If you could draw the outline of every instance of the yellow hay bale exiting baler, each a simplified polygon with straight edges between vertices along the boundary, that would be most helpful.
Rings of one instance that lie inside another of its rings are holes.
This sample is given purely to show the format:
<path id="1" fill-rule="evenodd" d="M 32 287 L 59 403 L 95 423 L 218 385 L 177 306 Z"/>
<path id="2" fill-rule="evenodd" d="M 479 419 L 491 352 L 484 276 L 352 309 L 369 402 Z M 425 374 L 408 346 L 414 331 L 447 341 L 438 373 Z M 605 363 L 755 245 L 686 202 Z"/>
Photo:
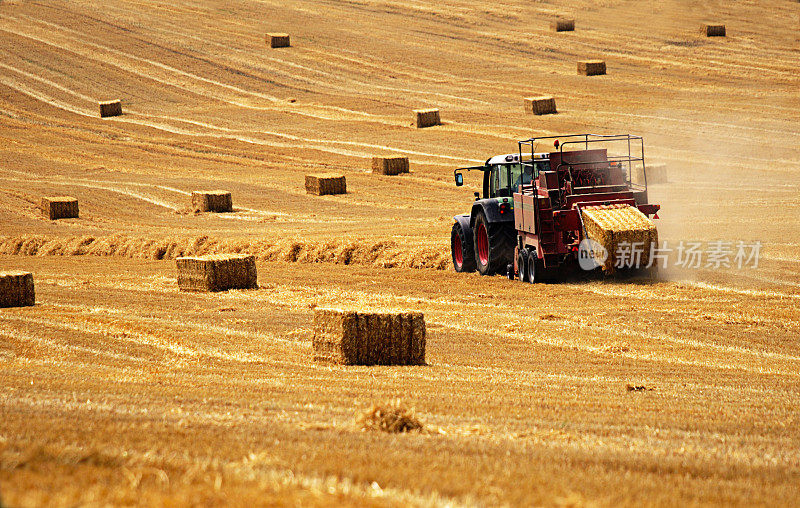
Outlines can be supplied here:
<path id="1" fill-rule="evenodd" d="M 629 268 L 644 268 L 648 266 L 650 258 L 651 247 L 657 244 L 658 238 L 655 224 L 636 207 L 625 204 L 612 204 L 608 205 L 588 206 L 581 208 L 581 215 L 586 237 L 600 244 L 608 254 L 602 266 L 603 271 L 610 273 L 616 270 L 619 264 Z M 620 261 L 621 256 L 627 258 Z"/>

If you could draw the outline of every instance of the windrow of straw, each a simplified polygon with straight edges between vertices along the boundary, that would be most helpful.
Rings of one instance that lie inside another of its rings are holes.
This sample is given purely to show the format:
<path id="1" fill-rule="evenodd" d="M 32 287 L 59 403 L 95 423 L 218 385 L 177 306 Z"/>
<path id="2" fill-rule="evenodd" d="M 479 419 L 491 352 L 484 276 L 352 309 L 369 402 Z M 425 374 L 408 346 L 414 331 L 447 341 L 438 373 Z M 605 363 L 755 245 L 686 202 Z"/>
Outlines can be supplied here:
<path id="1" fill-rule="evenodd" d="M 398 267 L 423 269 L 428 268 L 443 270 L 452 267 L 448 245 L 430 246 L 409 246 L 393 241 L 373 241 L 353 239 L 334 239 L 319 241 L 304 239 L 292 239 L 214 238 L 207 236 L 167 238 L 130 237 L 123 235 L 95 236 L 68 236 L 23 235 L 11 237 L 0 237 L 0 254 L 39 256 L 69 256 L 73 255 L 116 256 L 128 258 L 155 259 L 174 259 L 178 257 L 226 253 L 240 253 L 254 255 L 258 261 L 278 261 L 308 263 L 323 263 L 365 265 L 388 268 Z"/>
<path id="2" fill-rule="evenodd" d="M 314 335 L 313 340 L 314 360 L 349 365 L 423 365 L 425 361 L 425 349 L 426 331 L 423 313 L 416 312 L 370 312 L 335 309 L 326 309 L 316 308 L 314 314 Z"/>
<path id="3" fill-rule="evenodd" d="M 657 231 L 655 225 L 637 208 L 622 203 L 612 205 L 588 206 L 581 209 L 584 228 L 588 238 L 597 242 L 606 249 L 608 256 L 602 268 L 607 273 L 613 272 L 622 252 L 626 252 L 624 261 L 626 265 L 632 264 L 631 268 L 644 268 L 648 265 L 651 246 L 657 244 Z M 636 256 L 635 252 L 641 253 Z M 626 248 L 624 241 L 628 244 Z"/>

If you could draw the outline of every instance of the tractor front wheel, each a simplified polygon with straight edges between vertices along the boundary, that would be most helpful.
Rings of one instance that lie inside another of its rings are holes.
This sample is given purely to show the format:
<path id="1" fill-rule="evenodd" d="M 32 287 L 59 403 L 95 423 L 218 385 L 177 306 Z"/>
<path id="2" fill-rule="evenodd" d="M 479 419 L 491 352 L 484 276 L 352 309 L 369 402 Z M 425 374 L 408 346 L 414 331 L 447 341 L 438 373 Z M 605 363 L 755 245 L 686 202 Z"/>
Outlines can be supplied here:
<path id="1" fill-rule="evenodd" d="M 515 234 L 514 229 L 506 224 L 490 224 L 482 211 L 476 217 L 474 229 L 474 241 L 475 257 L 478 271 L 483 275 L 491 275 L 502 271 L 513 258 L 514 246 L 513 241 Z"/>
<path id="2" fill-rule="evenodd" d="M 456 272 L 473 272 L 476 268 L 475 256 L 473 248 L 473 242 L 471 236 L 471 231 L 465 231 L 457 221 L 452 227 L 451 238 L 451 249 L 453 265 Z"/>

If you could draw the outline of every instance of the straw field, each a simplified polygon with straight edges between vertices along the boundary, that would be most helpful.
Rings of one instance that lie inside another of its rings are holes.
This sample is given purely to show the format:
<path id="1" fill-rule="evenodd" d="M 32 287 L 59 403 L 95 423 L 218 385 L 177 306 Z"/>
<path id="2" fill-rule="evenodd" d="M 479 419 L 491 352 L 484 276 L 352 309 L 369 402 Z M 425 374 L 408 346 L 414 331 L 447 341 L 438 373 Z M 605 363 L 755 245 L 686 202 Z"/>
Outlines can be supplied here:
<path id="1" fill-rule="evenodd" d="M 800 227 L 800 152 L 796 37 L 800 3 L 777 0 L 703 3 L 688 10 L 680 1 L 424 2 L 246 2 L 0 1 L 0 271 L 33 273 L 36 305 L 0 308 L 0 502 L 3 506 L 212 505 L 393 506 L 489 506 L 794 505 L 800 496 L 800 396 L 798 231 Z M 693 241 L 707 251 L 697 268 L 670 265 L 655 282 L 579 274 L 560 284 L 531 284 L 453 272 L 448 245 L 453 216 L 468 211 L 482 185 L 480 171 L 465 172 L 465 186 L 454 187 L 452 170 L 516 151 L 518 138 L 574 132 L 630 132 L 645 137 L 646 160 L 668 164 L 669 180 L 648 188 L 649 201 L 662 204 L 657 237 L 686 258 Z M 315 308 L 364 312 L 388 310 L 425 314 L 425 365 L 348 365 L 314 361 Z M 259 289 L 180 292 L 175 258 L 220 254 L 254 256 Z M 237 202 L 229 213 L 192 213 L 192 191 L 224 188 Z M 72 196 L 80 200 L 80 218 L 52 221 L 42 211 L 43 196 Z M 395 178 L 374 175 L 370 166 L 374 156 L 407 157 L 414 171 Z M 308 194 L 305 175 L 344 175 L 347 194 Z M 530 115 L 519 103 L 534 92 L 557 97 L 559 115 Z M 758 267 L 736 268 L 737 243 L 762 242 Z M 412 109 L 439 108 L 444 123 L 434 128 L 412 129 Z M 605 60 L 610 74 L 596 79 L 575 74 L 577 60 Z M 125 114 L 106 120 L 98 116 L 98 99 L 120 98 Z M 726 38 L 707 38 L 699 29 L 708 19 L 726 23 Z M 271 49 L 266 32 L 290 32 L 290 48 Z M 549 24 L 556 16 L 575 19 L 576 31 L 556 33 Z M 729 248 L 729 265 L 715 269 L 708 254 L 715 241 L 717 255 Z"/>

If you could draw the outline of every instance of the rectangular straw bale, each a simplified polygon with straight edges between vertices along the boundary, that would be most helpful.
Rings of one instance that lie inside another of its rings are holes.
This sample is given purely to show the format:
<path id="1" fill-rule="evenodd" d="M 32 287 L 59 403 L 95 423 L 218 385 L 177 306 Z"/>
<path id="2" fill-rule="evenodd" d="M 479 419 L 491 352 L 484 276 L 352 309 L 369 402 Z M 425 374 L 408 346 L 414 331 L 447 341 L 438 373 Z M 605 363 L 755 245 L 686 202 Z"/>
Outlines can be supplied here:
<path id="1" fill-rule="evenodd" d="M 318 174 L 306 175 L 305 180 L 305 186 L 307 193 L 318 195 L 327 195 L 344 194 L 347 192 L 346 187 L 346 180 L 345 176 L 338 174 L 329 174 Z"/>
<path id="2" fill-rule="evenodd" d="M 10 271 L 6 272 L 0 272 L 0 307 L 12 307 L 33 306 L 35 303 L 35 294 L 33 276 L 30 272 L 16 271 Z"/>
<path id="3" fill-rule="evenodd" d="M 577 70 L 579 75 L 591 76 L 598 75 L 606 75 L 606 65 L 605 61 L 599 60 L 586 60 L 584 61 L 579 61 L 577 65 Z"/>
<path id="4" fill-rule="evenodd" d="M 213 255 L 186 257 L 177 257 L 176 262 L 178 273 L 178 286 L 180 291 L 210 292 L 234 289 L 257 289 L 257 272 L 254 256 L 243 254 L 217 254 Z"/>
<path id="5" fill-rule="evenodd" d="M 724 24 L 710 23 L 704 23 L 702 26 L 702 32 L 708 37 L 726 37 L 726 28 Z"/>
<path id="6" fill-rule="evenodd" d="M 120 100 L 113 100 L 111 101 L 105 101 L 99 102 L 100 117 L 109 117 L 122 115 L 122 108 Z"/>
<path id="7" fill-rule="evenodd" d="M 557 112 L 555 98 L 548 96 L 536 97 L 524 98 L 524 102 L 525 112 L 536 115 L 556 114 Z"/>
<path id="8" fill-rule="evenodd" d="M 52 220 L 67 218 L 78 218 L 79 212 L 78 200 L 76 198 L 67 196 L 59 196 L 55 197 L 42 197 L 41 206 L 44 216 Z"/>
<path id="9" fill-rule="evenodd" d="M 202 212 L 215 212 L 219 213 L 232 212 L 232 197 L 230 192 L 222 190 L 209 190 L 205 191 L 192 191 L 192 205 L 194 210 Z"/>
<path id="10" fill-rule="evenodd" d="M 271 48 L 275 48 L 290 47 L 290 38 L 289 34 L 283 33 L 267 33 L 266 38 Z"/>
<path id="11" fill-rule="evenodd" d="M 416 128 L 423 128 L 433 126 L 441 125 L 439 109 L 417 109 L 413 111 Z"/>
<path id="12" fill-rule="evenodd" d="M 570 18 L 557 18 L 552 21 L 550 26 L 552 30 L 557 32 L 568 31 L 574 31 L 575 27 L 575 20 Z"/>
<path id="13" fill-rule="evenodd" d="M 409 173 L 409 161 L 408 157 L 396 156 L 392 157 L 372 157 L 372 173 L 394 176 L 403 173 Z"/>
<path id="14" fill-rule="evenodd" d="M 315 361 L 349 365 L 425 365 L 425 342 L 426 331 L 423 314 L 418 312 L 365 312 L 349 310 L 316 308 L 314 315 L 313 353 Z"/>
<path id="15" fill-rule="evenodd" d="M 644 268 L 648 265 L 651 244 L 657 243 L 657 231 L 655 225 L 638 208 L 625 204 L 615 204 L 613 205 L 588 206 L 581 209 L 584 228 L 588 238 L 596 241 L 606 249 L 608 256 L 602 270 L 609 273 L 615 271 L 615 265 L 617 257 L 617 248 L 621 242 L 628 242 L 632 245 L 640 241 L 642 245 L 635 248 L 642 250 L 639 267 Z"/>

